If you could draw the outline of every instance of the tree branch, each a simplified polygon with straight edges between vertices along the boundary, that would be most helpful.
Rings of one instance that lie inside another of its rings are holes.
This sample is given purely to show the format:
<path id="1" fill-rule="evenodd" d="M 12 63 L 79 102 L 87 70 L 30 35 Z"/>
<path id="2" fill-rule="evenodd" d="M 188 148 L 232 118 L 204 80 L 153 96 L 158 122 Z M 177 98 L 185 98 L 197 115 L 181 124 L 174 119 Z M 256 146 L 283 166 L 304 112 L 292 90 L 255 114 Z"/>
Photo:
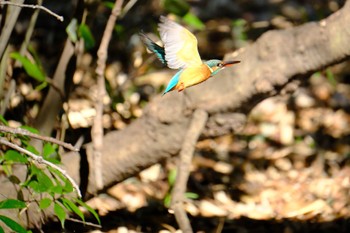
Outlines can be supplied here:
<path id="1" fill-rule="evenodd" d="M 91 133 L 94 151 L 93 153 L 94 155 L 94 169 L 93 169 L 95 177 L 96 184 L 98 188 L 103 188 L 102 164 L 101 160 L 102 155 L 101 151 L 103 147 L 103 126 L 102 122 L 103 108 L 104 104 L 103 101 L 105 97 L 106 93 L 105 81 L 104 74 L 108 52 L 108 45 L 111 39 L 113 30 L 116 20 L 118 16 L 121 12 L 121 8 L 124 0 L 116 0 L 116 1 L 106 25 L 100 46 L 97 53 L 98 58 L 96 71 L 97 77 L 97 94 L 95 102 L 96 115 L 94 119 L 94 122 Z"/>
<path id="2" fill-rule="evenodd" d="M 184 202 L 186 188 L 190 172 L 191 164 L 196 143 L 201 133 L 204 128 L 208 118 L 208 114 L 202 110 L 198 109 L 193 113 L 193 117 L 191 121 L 190 127 L 187 132 L 182 147 L 180 154 L 180 157 L 175 184 L 173 188 L 172 195 L 171 207 L 174 212 L 176 220 L 179 225 L 182 232 L 187 233 L 192 233 L 193 231 L 185 210 L 183 206 Z"/>
<path id="3" fill-rule="evenodd" d="M 5 145 L 16 150 L 29 156 L 31 159 L 39 164 L 44 164 L 60 172 L 63 176 L 67 178 L 70 183 L 72 184 L 73 188 L 77 194 L 78 198 L 82 198 L 82 196 L 79 187 L 75 181 L 74 182 L 73 178 L 68 175 L 67 172 L 58 166 L 44 159 L 40 156 L 36 155 L 33 153 L 21 147 L 10 142 L 4 138 L 2 137 L 0 137 L 0 143 Z"/>
<path id="4" fill-rule="evenodd" d="M 24 136 L 28 136 L 32 138 L 38 139 L 44 141 L 50 142 L 61 146 L 73 151 L 79 151 L 79 149 L 68 143 L 63 142 L 54 138 L 45 136 L 42 136 L 38 134 L 32 133 L 24 129 L 18 128 L 13 128 L 1 125 L 0 126 L 0 131 L 15 134 L 19 134 Z"/>
<path id="5" fill-rule="evenodd" d="M 61 16 L 53 12 L 47 8 L 43 6 L 39 5 L 35 5 L 27 4 L 18 3 L 6 1 L 0 1 L 0 5 L 9 5 L 24 8 L 40 9 L 53 16 L 58 20 L 62 22 L 64 21 L 64 20 L 63 16 Z"/>
<path id="6" fill-rule="evenodd" d="M 9 12 L 7 15 L 5 24 L 1 31 L 0 38 L 0 57 L 2 60 L 3 56 L 3 55 L 8 44 L 9 39 L 12 32 L 17 21 L 18 16 L 22 8 L 14 7 L 12 9 L 8 9 L 8 13 Z M 25 1 L 23 0 L 20 0 L 16 1 L 16 4 L 21 4 Z"/>

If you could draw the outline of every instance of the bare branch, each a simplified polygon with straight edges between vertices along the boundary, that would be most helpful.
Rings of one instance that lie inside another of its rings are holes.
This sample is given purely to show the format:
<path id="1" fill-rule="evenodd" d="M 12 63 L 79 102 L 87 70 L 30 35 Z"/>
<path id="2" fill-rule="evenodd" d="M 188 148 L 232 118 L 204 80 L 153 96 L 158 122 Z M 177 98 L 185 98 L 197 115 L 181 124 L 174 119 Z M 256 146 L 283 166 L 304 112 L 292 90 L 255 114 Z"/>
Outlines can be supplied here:
<path id="1" fill-rule="evenodd" d="M 38 139 L 40 140 L 49 142 L 60 145 L 61 146 L 73 151 L 79 151 L 79 149 L 68 143 L 66 143 L 51 137 L 43 136 L 33 133 L 32 133 L 27 130 L 19 128 L 13 128 L 6 126 L 0 125 L 0 131 L 6 132 L 14 134 L 19 134 L 24 136 L 28 136 L 32 138 Z"/>
<path id="2" fill-rule="evenodd" d="M 105 85 L 104 72 L 106 64 L 107 57 L 107 53 L 108 45 L 111 39 L 114 26 L 117 18 L 121 12 L 121 8 L 124 0 L 116 0 L 112 11 L 107 23 L 101 42 L 100 46 L 97 53 L 98 58 L 97 62 L 97 66 L 96 70 L 97 78 L 98 91 L 97 96 L 95 103 L 96 115 L 94 119 L 94 123 L 92 129 L 92 139 L 94 150 L 94 172 L 96 185 L 101 188 L 103 187 L 102 170 L 102 165 L 101 158 L 102 154 L 101 151 L 103 147 L 103 127 L 102 123 L 103 107 L 103 100 L 106 94 L 106 89 Z"/>
<path id="3" fill-rule="evenodd" d="M 67 178 L 72 185 L 77 194 L 79 198 L 83 198 L 82 197 L 79 187 L 75 181 L 67 174 L 67 172 L 58 166 L 44 159 L 40 156 L 36 155 L 33 153 L 21 147 L 10 142 L 6 139 L 2 137 L 0 137 L 0 143 L 5 145 L 9 147 L 27 155 L 33 160 L 39 164 L 44 164 L 60 172 L 63 176 Z"/>
<path id="4" fill-rule="evenodd" d="M 175 184 L 172 193 L 172 200 L 171 207 L 174 212 L 176 219 L 181 230 L 185 233 L 192 233 L 191 225 L 185 211 L 183 207 L 184 201 L 184 197 L 187 185 L 188 178 L 190 173 L 190 168 L 196 143 L 204 128 L 208 118 L 208 114 L 203 110 L 198 109 L 193 113 L 193 117 L 190 124 L 190 127 L 186 134 L 182 148 L 180 152 L 180 159 L 177 171 L 177 175 Z"/>
<path id="5" fill-rule="evenodd" d="M 77 219 L 68 217 L 68 218 L 65 219 L 68 221 L 70 221 L 82 224 L 88 226 L 90 226 L 98 228 L 102 228 L 102 226 L 97 224 L 85 221 L 84 221 Z"/>
<path id="6" fill-rule="evenodd" d="M 8 15 L 8 19 L 6 16 L 5 24 L 2 31 L 1 30 L 0 39 L 1 43 L 0 44 L 0 57 L 2 60 L 5 51 L 8 44 L 9 39 L 12 32 L 16 23 L 17 23 L 18 16 L 22 8 L 16 7 L 10 7 L 14 9 L 8 9 L 11 10 L 11 14 Z M 24 0 L 18 0 L 16 4 L 20 4 L 24 2 Z"/>
<path id="7" fill-rule="evenodd" d="M 9 87 L 4 98 L 0 108 L 0 113 L 1 115 L 5 115 L 6 109 L 7 109 L 10 102 L 11 97 L 14 92 L 15 94 L 16 87 L 16 83 L 14 79 L 11 79 Z M 8 50 L 7 48 L 4 56 L 8 56 Z M 6 65 L 6 62 L 5 63 Z"/>
<path id="8" fill-rule="evenodd" d="M 35 27 L 40 10 L 41 9 L 36 9 L 38 10 L 35 10 L 31 17 L 29 24 L 26 30 L 25 37 L 20 49 L 19 52 L 22 56 L 24 56 L 26 52 Z M 37 0 L 38 6 L 42 6 L 43 2 L 43 0 Z M 20 65 L 20 61 L 18 60 L 16 60 L 15 64 L 15 68 L 16 67 Z"/>
<path id="9" fill-rule="evenodd" d="M 53 16 L 60 21 L 63 22 L 64 20 L 63 16 L 61 16 L 53 12 L 47 8 L 43 6 L 39 5 L 24 4 L 12 2 L 6 1 L 0 1 L 0 5 L 8 5 L 15 6 L 23 8 L 27 8 L 38 9 L 42 10 L 49 14 Z"/>
<path id="10" fill-rule="evenodd" d="M 120 15 L 120 17 L 124 17 L 131 8 L 136 4 L 138 0 L 129 0 L 129 1 L 125 6 L 122 11 Z"/>

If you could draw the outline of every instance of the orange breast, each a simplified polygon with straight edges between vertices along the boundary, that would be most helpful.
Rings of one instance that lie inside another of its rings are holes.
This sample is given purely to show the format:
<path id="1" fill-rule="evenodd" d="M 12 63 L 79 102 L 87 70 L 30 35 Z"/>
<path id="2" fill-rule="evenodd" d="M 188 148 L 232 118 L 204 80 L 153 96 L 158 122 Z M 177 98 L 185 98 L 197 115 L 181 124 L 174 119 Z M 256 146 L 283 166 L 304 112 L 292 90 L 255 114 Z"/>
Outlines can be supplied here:
<path id="1" fill-rule="evenodd" d="M 180 91 L 185 88 L 198 84 L 206 80 L 210 77 L 211 73 L 207 65 L 203 64 L 199 65 L 201 66 L 196 66 L 187 68 L 182 72 L 178 83 L 175 87 L 174 89 L 176 89 Z"/>

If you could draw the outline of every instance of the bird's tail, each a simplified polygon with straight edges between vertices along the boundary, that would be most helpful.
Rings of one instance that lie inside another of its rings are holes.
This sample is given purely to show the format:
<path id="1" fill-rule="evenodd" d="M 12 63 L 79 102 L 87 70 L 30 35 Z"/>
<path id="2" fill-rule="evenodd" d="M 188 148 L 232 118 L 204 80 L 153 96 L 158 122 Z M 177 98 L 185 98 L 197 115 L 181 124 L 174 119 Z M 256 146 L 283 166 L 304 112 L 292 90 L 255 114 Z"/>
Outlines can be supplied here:
<path id="1" fill-rule="evenodd" d="M 165 65 L 167 65 L 167 63 L 165 57 L 165 52 L 164 48 L 158 45 L 148 37 L 145 33 L 141 32 L 139 34 L 141 39 L 148 49 L 157 55 L 158 59 Z"/>

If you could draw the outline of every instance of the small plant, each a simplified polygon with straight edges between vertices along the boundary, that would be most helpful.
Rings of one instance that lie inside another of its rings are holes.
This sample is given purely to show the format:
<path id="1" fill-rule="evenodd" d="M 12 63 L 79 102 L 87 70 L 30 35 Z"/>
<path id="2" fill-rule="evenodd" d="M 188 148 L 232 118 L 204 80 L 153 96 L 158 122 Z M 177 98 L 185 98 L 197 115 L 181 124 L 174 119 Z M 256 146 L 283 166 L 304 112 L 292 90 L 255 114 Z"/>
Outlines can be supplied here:
<path id="1" fill-rule="evenodd" d="M 49 208 L 53 208 L 55 214 L 60 221 L 63 228 L 69 212 L 75 213 L 85 224 L 85 218 L 83 213 L 79 207 L 83 207 L 95 216 L 100 225 L 100 221 L 96 212 L 81 200 L 81 195 L 78 187 L 75 183 L 57 164 L 60 164 L 60 157 L 58 151 L 58 145 L 51 142 L 45 142 L 41 154 L 29 143 L 32 137 L 48 141 L 55 141 L 55 139 L 43 137 L 34 133 L 36 130 L 26 127 L 26 129 L 15 129 L 5 126 L 0 126 L 0 131 L 8 133 L 1 133 L 0 143 L 8 147 L 0 155 L 0 165 L 3 171 L 7 176 L 9 181 L 12 182 L 17 192 L 17 199 L 4 198 L 0 203 L 0 209 L 15 209 L 19 214 L 25 211 L 29 205 L 37 204 L 39 212 Z M 7 227 L 16 232 L 27 232 L 21 225 L 12 219 L 4 215 L 0 215 L 0 219 Z M 24 180 L 16 176 L 16 172 L 15 165 L 25 167 L 27 172 Z M 30 193 L 30 199 L 25 199 L 23 193 L 24 190 Z M 58 141 L 57 143 L 66 147 L 74 148 L 72 146 Z M 0 233 L 5 231 L 0 225 Z M 75 198 L 73 192 L 77 193 Z M 32 132 L 28 131 L 29 128 Z"/>
<path id="2" fill-rule="evenodd" d="M 163 202 L 164 202 L 164 204 L 168 209 L 171 205 L 171 194 L 176 180 L 177 170 L 175 169 L 173 169 L 169 171 L 168 180 L 169 186 L 169 190 L 166 195 Z M 191 192 L 186 192 L 185 195 L 186 198 L 191 199 L 196 199 L 200 196 L 198 194 Z"/>

